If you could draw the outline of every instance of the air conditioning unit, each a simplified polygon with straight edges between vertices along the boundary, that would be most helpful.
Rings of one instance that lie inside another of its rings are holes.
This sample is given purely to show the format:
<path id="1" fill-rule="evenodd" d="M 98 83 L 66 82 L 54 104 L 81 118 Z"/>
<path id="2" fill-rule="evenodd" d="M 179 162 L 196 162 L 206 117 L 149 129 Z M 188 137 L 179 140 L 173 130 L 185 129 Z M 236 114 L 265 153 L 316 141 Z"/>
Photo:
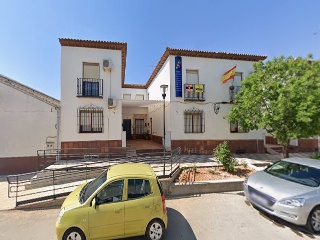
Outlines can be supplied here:
<path id="1" fill-rule="evenodd" d="M 116 98 L 108 98 L 108 108 L 110 109 L 111 108 L 115 108 L 116 106 Z"/>
<path id="2" fill-rule="evenodd" d="M 112 69 L 113 65 L 111 60 L 103 60 L 103 66 L 104 70 L 107 70 Z"/>

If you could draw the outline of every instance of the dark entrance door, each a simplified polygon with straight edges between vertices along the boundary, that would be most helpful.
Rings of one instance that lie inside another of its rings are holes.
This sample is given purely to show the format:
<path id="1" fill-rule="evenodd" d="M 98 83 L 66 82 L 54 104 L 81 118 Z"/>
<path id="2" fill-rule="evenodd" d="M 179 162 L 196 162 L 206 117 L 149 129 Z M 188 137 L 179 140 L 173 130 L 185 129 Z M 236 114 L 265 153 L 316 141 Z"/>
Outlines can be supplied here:
<path id="1" fill-rule="evenodd" d="M 123 119 L 123 131 L 126 131 L 126 139 L 131 139 L 131 119 Z"/>

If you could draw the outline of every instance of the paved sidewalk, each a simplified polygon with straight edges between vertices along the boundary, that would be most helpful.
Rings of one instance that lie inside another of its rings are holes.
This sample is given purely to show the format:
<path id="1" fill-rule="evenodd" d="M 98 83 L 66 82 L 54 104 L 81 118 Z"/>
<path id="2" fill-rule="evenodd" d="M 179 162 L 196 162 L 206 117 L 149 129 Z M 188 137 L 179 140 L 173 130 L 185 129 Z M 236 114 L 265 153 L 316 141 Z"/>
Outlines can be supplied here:
<path id="1" fill-rule="evenodd" d="M 235 154 L 236 159 L 240 162 L 245 162 L 249 164 L 249 165 L 254 164 L 259 164 L 259 163 L 263 164 L 266 162 L 271 163 L 277 161 L 281 159 L 281 155 L 263 154 Z M 212 155 L 181 155 L 181 162 L 182 166 L 213 166 L 217 164 L 215 160 Z M 8 185 L 7 181 L 6 176 L 0 176 L 0 211 L 14 209 L 15 207 L 15 198 L 8 198 Z M 311 153 L 290 153 L 290 157 L 309 157 Z"/>

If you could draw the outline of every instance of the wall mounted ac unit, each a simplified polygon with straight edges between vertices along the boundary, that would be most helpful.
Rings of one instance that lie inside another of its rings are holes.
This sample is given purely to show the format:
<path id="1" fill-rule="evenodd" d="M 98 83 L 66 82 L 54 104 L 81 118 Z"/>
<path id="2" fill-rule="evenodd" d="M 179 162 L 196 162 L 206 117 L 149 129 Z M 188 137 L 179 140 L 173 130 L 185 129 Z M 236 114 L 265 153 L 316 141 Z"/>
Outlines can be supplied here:
<path id="1" fill-rule="evenodd" d="M 111 60 L 103 60 L 103 67 L 105 71 L 111 69 L 112 69 L 113 65 Z"/>
<path id="2" fill-rule="evenodd" d="M 111 108 L 115 108 L 116 106 L 116 98 L 108 98 L 108 108 L 110 109 Z"/>

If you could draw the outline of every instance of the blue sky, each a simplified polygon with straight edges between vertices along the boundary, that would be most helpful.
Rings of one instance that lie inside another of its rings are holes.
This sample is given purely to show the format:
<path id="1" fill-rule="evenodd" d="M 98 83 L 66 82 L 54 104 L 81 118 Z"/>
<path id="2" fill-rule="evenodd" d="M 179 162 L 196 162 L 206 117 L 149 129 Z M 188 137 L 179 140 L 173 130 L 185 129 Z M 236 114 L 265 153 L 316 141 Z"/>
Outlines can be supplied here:
<path id="1" fill-rule="evenodd" d="M 34 0 L 30 1 L 20 0 L 0 0 L 0 74 L 4 75 L 55 98 L 60 99 L 60 60 L 61 50 L 58 38 L 67 38 L 124 42 L 128 44 L 126 76 L 126 83 L 146 83 L 154 68 L 167 47 L 184 49 L 266 55 L 271 59 L 280 55 L 305 56 L 309 53 L 313 53 L 314 59 L 320 59 L 320 0 L 301 1 L 293 0 L 280 0 L 259 1 L 253 0 L 233 1 L 201 0 L 197 1 L 181 0 L 90 0 L 85 1 L 77 0 Z"/>

